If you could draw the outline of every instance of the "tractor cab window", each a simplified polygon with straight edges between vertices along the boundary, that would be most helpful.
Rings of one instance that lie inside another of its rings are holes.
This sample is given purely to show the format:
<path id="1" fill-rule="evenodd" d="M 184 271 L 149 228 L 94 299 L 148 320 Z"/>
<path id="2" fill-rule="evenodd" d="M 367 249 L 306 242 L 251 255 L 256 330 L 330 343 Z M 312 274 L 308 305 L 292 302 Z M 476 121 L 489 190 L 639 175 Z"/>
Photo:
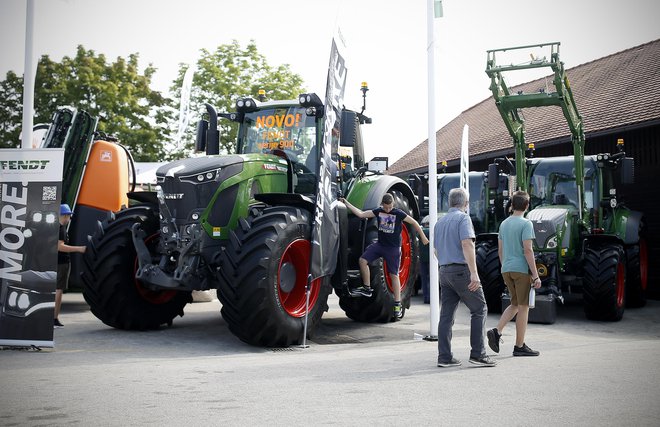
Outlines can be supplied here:
<path id="1" fill-rule="evenodd" d="M 470 216 L 476 233 L 480 233 L 484 231 L 485 225 L 484 223 L 486 215 L 485 196 L 485 191 L 482 174 L 470 174 L 469 179 L 469 206 Z M 449 190 L 460 187 L 460 178 L 459 173 L 443 176 L 438 187 L 437 203 L 439 213 L 445 213 L 449 211 Z"/>
<path id="2" fill-rule="evenodd" d="M 574 162 L 563 159 L 552 160 L 550 159 L 541 162 L 536 166 L 530 180 L 530 189 L 531 209 L 541 205 L 571 205 L 577 209 L 579 206 L 579 200 L 577 186 L 575 180 Z M 593 166 L 589 161 L 585 161 L 585 168 L 584 195 L 587 209 L 593 208 L 594 190 L 595 180 L 592 179 L 594 170 Z"/>
<path id="3" fill-rule="evenodd" d="M 269 153 L 275 150 L 282 150 L 292 162 L 296 174 L 309 173 L 315 174 L 317 159 L 316 140 L 317 130 L 314 116 L 306 116 L 304 107 L 289 107 L 275 108 L 248 113 L 244 116 L 244 131 L 242 141 L 239 141 L 239 152 L 243 154 L 254 153 Z"/>

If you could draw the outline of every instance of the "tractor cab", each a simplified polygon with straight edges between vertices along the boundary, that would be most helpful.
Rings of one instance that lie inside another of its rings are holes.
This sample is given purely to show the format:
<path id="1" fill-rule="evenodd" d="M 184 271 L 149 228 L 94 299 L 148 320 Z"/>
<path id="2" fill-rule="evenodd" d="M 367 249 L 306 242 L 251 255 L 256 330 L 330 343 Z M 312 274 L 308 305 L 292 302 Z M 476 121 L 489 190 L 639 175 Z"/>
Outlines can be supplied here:
<path id="1" fill-rule="evenodd" d="M 299 105 L 273 105 L 254 111 L 246 112 L 242 116 L 237 143 L 238 154 L 268 154 L 277 156 L 286 160 L 291 170 L 292 192 L 304 194 L 314 194 L 316 190 L 316 177 L 319 159 L 319 143 L 322 139 L 321 120 L 312 112 L 308 113 L 307 109 Z"/>

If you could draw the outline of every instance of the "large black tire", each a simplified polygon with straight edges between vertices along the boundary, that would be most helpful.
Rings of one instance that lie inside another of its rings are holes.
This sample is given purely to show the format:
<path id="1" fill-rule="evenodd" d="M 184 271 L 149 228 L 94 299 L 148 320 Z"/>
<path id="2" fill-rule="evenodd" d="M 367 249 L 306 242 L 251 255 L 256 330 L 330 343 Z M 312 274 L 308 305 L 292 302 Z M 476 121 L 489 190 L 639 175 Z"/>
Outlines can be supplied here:
<path id="1" fill-rule="evenodd" d="M 145 242 L 149 249 L 156 248 L 159 240 L 159 220 L 155 210 L 147 206 L 139 206 L 123 210 L 115 214 L 110 214 L 109 218 L 98 224 L 98 229 L 89 242 L 84 256 L 81 276 L 83 284 L 83 295 L 94 315 L 107 325 L 120 329 L 137 330 L 155 329 L 164 324 L 171 324 L 175 316 L 183 316 L 183 309 L 186 304 L 192 301 L 191 292 L 169 291 L 155 291 L 145 288 L 135 277 L 137 266 L 137 258 L 132 239 L 131 227 L 136 223 L 140 223 L 147 236 Z"/>
<path id="2" fill-rule="evenodd" d="M 492 241 L 481 241 L 476 244 L 475 253 L 476 251 L 476 261 L 479 277 L 482 283 L 482 286 L 487 304 L 488 311 L 492 313 L 502 313 L 502 296 L 505 286 L 501 273 L 501 267 L 499 259 L 497 243 Z"/>
<path id="3" fill-rule="evenodd" d="M 617 321 L 622 318 L 625 306 L 626 274 L 625 254 L 621 245 L 610 243 L 604 244 L 588 244 L 585 248 L 583 286 L 583 297 L 584 309 L 586 317 L 593 320 Z"/>
<path id="4" fill-rule="evenodd" d="M 638 244 L 627 248 L 626 254 L 627 260 L 626 302 L 626 307 L 635 308 L 646 306 L 646 292 L 648 281 L 648 250 L 646 240 L 642 236 Z"/>
<path id="5" fill-rule="evenodd" d="M 306 210 L 284 206 L 252 208 L 247 218 L 239 220 L 239 226 L 232 232 L 228 243 L 220 255 L 220 260 L 218 297 L 222 304 L 221 313 L 231 332 L 244 342 L 252 345 L 270 347 L 284 347 L 302 342 L 306 309 L 306 286 L 311 254 L 311 214 Z M 324 312 L 328 310 L 327 299 L 331 290 L 329 276 L 312 282 L 309 302 L 307 336 L 311 338 Z"/>
<path id="6" fill-rule="evenodd" d="M 383 323 L 395 320 L 393 314 L 394 298 L 391 281 L 387 273 L 383 261 L 379 259 L 370 264 L 370 284 L 374 294 L 370 298 L 358 297 L 352 297 L 346 294 L 340 295 L 339 304 L 349 318 L 356 321 L 365 322 L 379 322 Z M 419 264 L 419 247 L 418 240 L 412 227 L 404 222 L 402 226 L 402 250 L 399 276 L 401 287 L 401 303 L 404 310 L 410 308 L 410 300 L 415 288 L 415 281 L 418 274 Z M 395 190 L 390 192 L 393 195 L 396 207 L 411 215 L 410 203 L 401 192 Z M 376 219 L 370 221 L 367 227 L 365 241 L 367 245 L 377 241 L 378 233 Z"/>

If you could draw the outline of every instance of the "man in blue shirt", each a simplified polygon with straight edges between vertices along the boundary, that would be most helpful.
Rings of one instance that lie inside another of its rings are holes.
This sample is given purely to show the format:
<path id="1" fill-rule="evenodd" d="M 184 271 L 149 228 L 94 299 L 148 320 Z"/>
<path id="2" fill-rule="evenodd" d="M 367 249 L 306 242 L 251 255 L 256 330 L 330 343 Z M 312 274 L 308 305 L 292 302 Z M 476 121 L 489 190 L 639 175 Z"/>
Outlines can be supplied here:
<path id="1" fill-rule="evenodd" d="M 523 216 L 529 205 L 529 195 L 523 191 L 516 191 L 512 197 L 513 214 L 501 223 L 498 238 L 498 250 L 502 275 L 511 298 L 511 303 L 502 314 L 497 326 L 487 332 L 489 347 L 498 354 L 502 331 L 515 315 L 516 317 L 516 340 L 513 351 L 513 356 L 539 356 L 539 352 L 531 349 L 524 343 L 529 311 L 529 295 L 532 284 L 535 288 L 540 288 L 541 284 L 535 261 L 532 245 L 535 235 L 532 222 Z"/>
<path id="2" fill-rule="evenodd" d="M 389 193 L 385 193 L 382 199 L 381 206 L 373 210 L 363 211 L 357 208 L 344 199 L 340 199 L 349 209 L 355 215 L 360 218 L 378 218 L 378 240 L 369 246 L 359 259 L 360 272 L 363 285 L 357 288 L 350 290 L 351 296 L 358 296 L 371 297 L 373 292 L 370 285 L 370 273 L 368 265 L 380 257 L 385 260 L 392 285 L 394 301 L 394 317 L 397 321 L 403 317 L 403 310 L 401 304 L 401 297 L 399 276 L 399 271 L 401 252 L 401 243 L 402 221 L 410 224 L 415 228 L 423 244 L 427 246 L 429 242 L 418 222 L 403 211 L 394 207 L 394 197 Z"/>
<path id="3" fill-rule="evenodd" d="M 484 330 L 487 311 L 485 298 L 477 271 L 474 244 L 475 235 L 470 216 L 466 213 L 469 201 L 467 192 L 461 188 L 454 188 L 449 193 L 449 212 L 436 223 L 434 230 L 434 248 L 440 267 L 441 306 L 438 330 L 438 357 L 437 366 L 444 367 L 461 366 L 461 361 L 453 357 L 451 346 L 452 328 L 458 303 L 462 301 L 470 311 L 471 317 L 470 340 L 471 349 L 469 361 L 474 365 L 491 367 L 497 364 L 486 354 L 484 342 Z"/>

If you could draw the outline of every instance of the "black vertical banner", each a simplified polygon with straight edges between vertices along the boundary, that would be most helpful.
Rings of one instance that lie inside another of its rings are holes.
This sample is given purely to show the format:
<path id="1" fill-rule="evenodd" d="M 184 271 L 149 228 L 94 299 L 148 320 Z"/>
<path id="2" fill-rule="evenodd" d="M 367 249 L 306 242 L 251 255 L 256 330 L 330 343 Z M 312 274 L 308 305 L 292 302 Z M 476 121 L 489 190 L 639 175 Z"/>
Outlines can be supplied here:
<path id="1" fill-rule="evenodd" d="M 312 237 L 311 274 L 314 279 L 332 274 L 336 265 L 339 240 L 339 224 L 336 207 L 338 186 L 337 181 L 338 166 L 337 161 L 340 132 L 340 123 L 347 72 L 345 60 L 340 50 L 345 48 L 340 35 L 332 40 L 326 87 L 324 132 L 319 169 L 319 184 Z"/>
<path id="2" fill-rule="evenodd" d="M 59 224 L 59 212 L 64 151 L 60 149 L 0 149 L 0 345 L 11 346 L 53 346 L 53 322 L 57 267 L 57 247 Z"/>

